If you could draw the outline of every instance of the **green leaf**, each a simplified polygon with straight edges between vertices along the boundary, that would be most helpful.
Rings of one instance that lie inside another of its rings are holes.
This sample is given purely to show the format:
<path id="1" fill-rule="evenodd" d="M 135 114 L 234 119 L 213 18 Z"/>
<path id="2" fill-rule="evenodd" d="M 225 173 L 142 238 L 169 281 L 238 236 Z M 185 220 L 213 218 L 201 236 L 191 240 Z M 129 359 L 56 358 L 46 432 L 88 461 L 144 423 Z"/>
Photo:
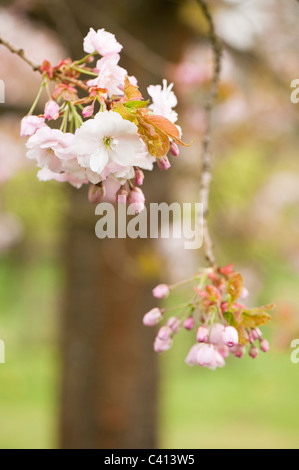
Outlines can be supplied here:
<path id="1" fill-rule="evenodd" d="M 148 101 L 136 100 L 131 100 L 133 101 L 129 101 L 125 103 L 124 102 L 124 106 L 130 109 L 133 108 L 133 109 L 146 108 L 149 103 L 149 99 Z"/>

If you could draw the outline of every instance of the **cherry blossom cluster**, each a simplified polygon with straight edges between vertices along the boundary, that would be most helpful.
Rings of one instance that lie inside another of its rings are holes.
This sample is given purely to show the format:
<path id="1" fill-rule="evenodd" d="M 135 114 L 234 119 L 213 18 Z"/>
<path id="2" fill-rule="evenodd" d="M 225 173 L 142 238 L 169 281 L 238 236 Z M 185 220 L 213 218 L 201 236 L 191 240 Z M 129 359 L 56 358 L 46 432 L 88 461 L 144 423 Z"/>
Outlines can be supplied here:
<path id="1" fill-rule="evenodd" d="M 117 199 L 120 195 L 122 203 L 133 201 L 140 210 L 144 207 L 144 196 L 139 186 L 143 183 L 144 175 L 143 170 L 152 170 L 155 163 L 164 171 L 171 166 L 168 155 L 178 156 L 179 152 L 178 144 L 185 145 L 181 140 L 181 129 L 175 124 L 178 118 L 176 111 L 177 99 L 172 89 L 173 85 L 163 81 L 163 85 L 148 86 L 148 93 L 152 101 L 144 100 L 138 88 L 137 79 L 119 65 L 122 47 L 113 34 L 101 29 L 97 31 L 91 28 L 84 40 L 83 48 L 86 55 L 82 59 L 74 61 L 70 59 L 62 60 L 56 67 L 45 61 L 40 68 L 43 78 L 39 92 L 27 116 L 22 119 L 21 135 L 27 137 L 27 157 L 36 161 L 39 168 L 38 178 L 44 182 L 52 179 L 62 182 L 67 182 L 78 188 L 85 184 L 91 184 L 89 191 L 89 200 L 94 203 L 100 202 L 105 196 L 105 182 L 110 179 L 118 183 Z M 33 114 L 45 89 L 48 98 L 42 115 Z M 50 88 L 54 82 L 54 91 Z"/>
<path id="2" fill-rule="evenodd" d="M 246 351 L 246 346 L 249 345 L 249 354 L 252 358 L 256 358 L 260 350 L 267 353 L 270 344 L 263 337 L 259 327 L 268 323 L 270 319 L 269 311 L 275 306 L 271 304 L 256 308 L 248 308 L 243 302 L 248 295 L 247 289 L 243 287 L 243 281 L 241 275 L 235 272 L 232 264 L 221 268 L 206 268 L 191 278 L 171 286 L 164 284 L 160 284 L 153 289 L 153 297 L 163 299 L 169 296 L 171 292 L 184 285 L 190 290 L 190 300 L 186 303 L 167 308 L 154 308 L 144 315 L 143 322 L 145 326 L 154 326 L 165 320 L 164 324 L 158 331 L 154 344 L 154 350 L 159 353 L 169 350 L 173 344 L 174 337 L 183 329 L 194 332 L 196 342 L 191 348 L 184 362 L 190 366 L 199 365 L 213 370 L 225 366 L 225 359 L 231 355 L 242 359 Z M 172 312 L 178 312 L 175 316 Z"/>

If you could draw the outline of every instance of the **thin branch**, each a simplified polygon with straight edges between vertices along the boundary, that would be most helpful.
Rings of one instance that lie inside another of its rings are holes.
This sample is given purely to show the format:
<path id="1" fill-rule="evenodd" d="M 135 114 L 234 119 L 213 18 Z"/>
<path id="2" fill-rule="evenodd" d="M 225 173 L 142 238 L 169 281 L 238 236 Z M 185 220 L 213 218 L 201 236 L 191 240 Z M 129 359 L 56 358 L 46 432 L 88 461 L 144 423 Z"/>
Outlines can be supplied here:
<path id="1" fill-rule="evenodd" d="M 33 71 L 40 71 L 40 69 L 39 65 L 36 64 L 31 61 L 25 54 L 24 50 L 22 49 L 18 49 L 16 48 L 8 42 L 0 37 L 0 45 L 2 45 L 7 48 L 10 52 L 17 55 L 31 67 Z"/>
<path id="2" fill-rule="evenodd" d="M 217 97 L 221 68 L 222 46 L 216 34 L 213 20 L 206 2 L 206 0 L 197 0 L 198 3 L 209 25 L 209 39 L 212 47 L 214 59 L 214 68 L 209 95 L 205 108 L 206 112 L 206 121 L 207 121 L 205 134 L 203 139 L 202 152 L 202 164 L 200 182 L 200 199 L 203 205 L 203 235 L 205 250 L 205 255 L 207 260 L 211 266 L 216 264 L 213 246 L 208 223 L 210 186 L 212 177 L 211 172 L 211 125 L 212 111 Z"/>

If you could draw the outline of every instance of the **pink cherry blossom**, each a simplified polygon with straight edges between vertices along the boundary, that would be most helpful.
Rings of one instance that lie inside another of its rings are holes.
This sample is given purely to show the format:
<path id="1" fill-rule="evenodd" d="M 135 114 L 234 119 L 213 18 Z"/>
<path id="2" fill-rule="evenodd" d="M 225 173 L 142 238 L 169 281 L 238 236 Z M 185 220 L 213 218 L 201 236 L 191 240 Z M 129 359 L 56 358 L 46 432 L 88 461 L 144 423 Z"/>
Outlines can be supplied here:
<path id="1" fill-rule="evenodd" d="M 209 340 L 210 343 L 217 345 L 223 345 L 223 339 L 224 325 L 220 324 L 221 323 L 217 323 L 213 325 L 210 331 Z"/>
<path id="2" fill-rule="evenodd" d="M 199 345 L 199 349 L 197 355 L 197 363 L 202 367 L 206 367 L 212 370 L 216 369 L 218 367 L 222 368 L 225 364 L 224 358 L 222 356 L 215 348 L 213 345 L 209 344 L 201 344 L 203 345 Z"/>
<path id="3" fill-rule="evenodd" d="M 107 90 L 109 96 L 118 95 L 124 94 L 123 93 L 124 84 L 127 71 L 118 65 L 120 58 L 119 54 L 115 54 L 108 56 L 104 57 L 97 62 L 95 72 L 98 73 L 98 77 L 87 82 L 88 86 L 93 87 L 97 87 L 102 88 Z"/>
<path id="4" fill-rule="evenodd" d="M 40 167 L 44 167 L 56 173 L 63 171 L 63 161 L 74 157 L 64 152 L 65 150 L 69 148 L 73 141 L 74 135 L 69 133 L 64 133 L 56 129 L 51 129 L 48 125 L 37 130 L 27 141 L 26 146 L 28 150 L 26 156 L 30 159 L 35 159 Z"/>
<path id="5" fill-rule="evenodd" d="M 198 344 L 196 344 L 192 346 L 185 360 L 185 363 L 190 366 L 194 366 L 197 365 L 197 356 L 199 349 L 200 345 Z"/>
<path id="6" fill-rule="evenodd" d="M 225 327 L 223 332 L 222 334 L 222 338 L 223 344 L 229 347 L 232 347 L 238 344 L 239 343 L 239 339 L 237 330 L 233 327 L 232 326 L 229 326 Z"/>
<path id="7" fill-rule="evenodd" d="M 78 189 L 84 184 L 88 184 L 89 180 L 86 174 L 83 169 L 81 174 L 72 173 L 68 172 L 55 173 L 47 168 L 43 168 L 38 172 L 37 176 L 39 180 L 45 182 L 53 180 L 57 181 L 62 183 L 67 182 L 73 186 Z"/>
<path id="8" fill-rule="evenodd" d="M 177 98 L 172 90 L 173 86 L 173 82 L 168 86 L 166 80 L 163 80 L 163 89 L 161 85 L 153 85 L 149 86 L 147 90 L 152 99 L 153 103 L 149 107 L 153 112 L 154 114 L 163 116 L 170 120 L 170 121 L 174 123 L 178 120 L 178 115 L 173 109 L 177 104 Z"/>
<path id="9" fill-rule="evenodd" d="M 208 341 L 209 335 L 209 331 L 207 327 L 203 326 L 200 326 L 197 331 L 196 338 L 199 343 L 204 343 Z"/>
<path id="10" fill-rule="evenodd" d="M 20 135 L 23 137 L 31 136 L 39 129 L 43 127 L 46 127 L 45 119 L 41 117 L 31 115 L 23 118 L 21 124 L 21 131 Z"/>
<path id="11" fill-rule="evenodd" d="M 84 42 L 83 47 L 85 52 L 89 54 L 96 52 L 103 56 L 119 53 L 121 51 L 123 46 L 116 41 L 115 35 L 109 32 L 105 31 L 105 29 L 100 29 L 96 31 L 92 28 L 90 28 L 89 32 L 85 38 L 84 37 Z"/>
<path id="12" fill-rule="evenodd" d="M 101 180 L 105 180 L 111 175 L 122 182 L 134 177 L 134 165 L 152 168 L 152 160 L 148 153 L 146 146 L 138 134 L 138 129 L 135 124 L 122 118 L 118 113 L 111 111 L 104 111 L 97 114 L 94 119 L 90 119 L 83 123 L 81 127 L 76 130 L 73 144 L 72 151 L 77 157 L 80 165 L 85 168 L 88 168 L 99 175 Z"/>

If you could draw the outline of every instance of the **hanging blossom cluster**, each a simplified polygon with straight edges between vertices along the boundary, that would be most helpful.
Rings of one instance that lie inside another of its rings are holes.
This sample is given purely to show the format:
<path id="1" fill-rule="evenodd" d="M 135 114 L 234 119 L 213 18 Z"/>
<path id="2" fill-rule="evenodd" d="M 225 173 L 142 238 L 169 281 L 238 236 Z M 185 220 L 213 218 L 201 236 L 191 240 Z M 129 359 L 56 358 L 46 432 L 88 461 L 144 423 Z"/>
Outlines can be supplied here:
<path id="1" fill-rule="evenodd" d="M 74 61 L 67 58 L 54 67 L 46 60 L 40 68 L 43 78 L 39 92 L 27 116 L 22 119 L 21 135 L 27 137 L 27 157 L 36 161 L 39 168 L 38 178 L 44 182 L 52 179 L 62 182 L 67 182 L 78 188 L 85 184 L 90 184 L 89 200 L 95 204 L 105 198 L 105 182 L 109 179 L 116 181 L 119 188 L 116 195 L 120 202 L 134 204 L 137 212 L 143 209 L 145 199 L 141 189 L 144 177 L 143 170 L 152 170 L 155 163 L 164 171 L 171 166 L 168 155 L 179 156 L 178 144 L 185 145 L 181 139 L 181 128 L 175 124 L 179 116 L 173 109 L 177 104 L 177 99 L 172 90 L 173 84 L 168 85 L 165 79 L 163 85 L 149 86 L 147 90 L 152 102 L 144 100 L 138 88 L 137 79 L 119 65 L 121 46 L 113 34 L 101 29 L 97 31 L 91 28 L 84 40 L 83 48 L 86 54 L 84 58 Z M 42 115 L 33 115 L 44 90 L 48 93 L 48 99 Z M 54 91 L 50 92 L 50 81 L 56 85 Z M 100 56 L 95 64 L 95 56 Z"/>
<path id="2" fill-rule="evenodd" d="M 190 291 L 190 299 L 182 305 L 162 309 L 154 308 L 144 315 L 143 322 L 145 326 L 154 326 L 165 320 L 165 324 L 159 329 L 154 343 L 154 349 L 158 354 L 168 350 L 172 347 L 174 337 L 183 329 L 193 332 L 195 344 L 191 348 L 184 362 L 190 366 L 199 365 L 213 370 L 225 366 L 225 359 L 231 355 L 242 359 L 249 345 L 249 354 L 252 358 L 256 358 L 260 350 L 267 353 L 270 344 L 263 337 L 259 327 L 268 323 L 271 317 L 268 312 L 275 306 L 271 304 L 256 308 L 248 308 L 243 302 L 249 293 L 243 286 L 243 281 L 241 275 L 235 272 L 232 264 L 221 268 L 207 268 L 198 273 L 194 277 L 171 286 L 165 284 L 161 284 L 154 288 L 153 293 L 154 298 L 162 299 L 167 297 L 180 286 L 186 285 Z M 173 315 L 174 310 L 179 313 Z"/>

